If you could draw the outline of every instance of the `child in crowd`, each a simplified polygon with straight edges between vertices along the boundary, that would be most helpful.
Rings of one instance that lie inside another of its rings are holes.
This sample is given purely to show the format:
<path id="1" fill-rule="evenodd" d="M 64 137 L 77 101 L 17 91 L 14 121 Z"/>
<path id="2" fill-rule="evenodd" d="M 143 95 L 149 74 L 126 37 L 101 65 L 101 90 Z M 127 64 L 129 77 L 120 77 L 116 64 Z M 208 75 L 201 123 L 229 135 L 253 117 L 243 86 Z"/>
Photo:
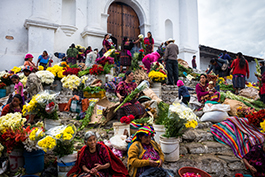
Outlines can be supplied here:
<path id="1" fill-rule="evenodd" d="M 215 90 L 213 81 L 210 81 L 208 87 L 207 86 L 207 91 L 211 91 L 215 92 L 217 90 Z"/>
<path id="2" fill-rule="evenodd" d="M 178 80 L 177 82 L 177 86 L 179 87 L 178 91 L 179 97 L 180 100 L 182 96 L 183 97 L 182 100 L 182 101 L 184 104 L 188 104 L 190 100 L 190 95 L 188 91 L 189 90 L 195 90 L 189 87 L 184 86 L 184 84 L 182 80 Z"/>
<path id="3" fill-rule="evenodd" d="M 11 81 L 15 84 L 14 88 L 15 94 L 17 94 L 21 95 L 21 96 L 23 100 L 22 104 L 24 104 L 24 97 L 23 90 L 24 86 L 23 85 L 19 80 L 19 76 L 15 74 L 11 76 Z"/>

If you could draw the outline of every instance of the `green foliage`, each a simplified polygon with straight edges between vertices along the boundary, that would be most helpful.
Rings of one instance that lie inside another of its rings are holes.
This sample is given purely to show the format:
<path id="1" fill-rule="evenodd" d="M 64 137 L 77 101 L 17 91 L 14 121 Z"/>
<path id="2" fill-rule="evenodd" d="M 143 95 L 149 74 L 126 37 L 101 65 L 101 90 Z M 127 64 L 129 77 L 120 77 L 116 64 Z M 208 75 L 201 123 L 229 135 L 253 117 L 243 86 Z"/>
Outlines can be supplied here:
<path id="1" fill-rule="evenodd" d="M 120 77 L 125 77 L 125 73 L 121 73 L 117 76 Z"/>
<path id="2" fill-rule="evenodd" d="M 131 65 L 131 70 L 135 70 L 133 71 L 140 69 L 140 67 L 138 63 L 138 61 L 139 53 L 135 52 L 133 55 Z"/>
<path id="3" fill-rule="evenodd" d="M 261 101 L 260 100 L 256 100 L 250 103 L 257 107 L 261 108 L 265 108 L 265 104 Z"/>
<path id="4" fill-rule="evenodd" d="M 164 123 L 166 130 L 165 134 L 163 136 L 168 138 L 170 137 L 174 137 L 176 138 L 182 136 L 182 133 L 183 135 L 185 128 L 186 130 L 185 123 L 188 121 L 185 119 L 180 119 L 178 115 L 179 114 L 173 113 L 172 113 L 170 117 L 166 117 L 164 120 Z"/>
<path id="5" fill-rule="evenodd" d="M 69 63 L 69 67 L 72 68 L 78 68 L 78 65 L 77 64 L 73 64 Z"/>
<path id="6" fill-rule="evenodd" d="M 45 108 L 40 108 L 40 111 L 38 111 L 38 116 L 39 116 L 44 119 L 44 118 L 47 119 L 58 120 L 58 115 L 57 111 L 54 111 L 50 114 L 48 114 L 45 110 Z M 59 108 L 55 108 L 56 110 Z M 56 105 L 57 107 L 59 106 L 57 105 Z"/>
<path id="7" fill-rule="evenodd" d="M 112 63 L 111 65 L 107 63 L 106 63 L 103 68 L 104 70 L 104 74 L 109 74 L 112 67 L 114 67 L 114 66 Z"/>
<path id="8" fill-rule="evenodd" d="M 87 110 L 86 109 L 86 114 L 84 118 L 85 119 L 83 119 L 79 121 L 83 124 L 79 127 L 78 131 L 82 130 L 88 125 L 91 120 L 91 117 L 93 113 L 94 108 L 96 103 L 94 102 L 92 102 L 89 106 Z"/>
<path id="9" fill-rule="evenodd" d="M 162 101 L 158 104 L 158 109 L 159 111 L 158 116 L 159 117 L 155 118 L 155 124 L 162 125 L 164 121 L 164 119 L 168 117 L 169 104 L 166 103 Z"/>
<path id="10" fill-rule="evenodd" d="M 220 85 L 219 83 L 220 89 L 220 90 L 227 91 L 227 90 L 232 91 L 234 91 L 233 85 L 226 85 L 222 83 Z"/>
<path id="11" fill-rule="evenodd" d="M 143 124 L 148 122 L 149 118 L 150 117 L 143 117 L 145 118 L 138 119 L 134 119 L 133 122 L 135 123 L 139 123 L 139 124 L 143 123 Z"/>
<path id="12" fill-rule="evenodd" d="M 81 77 L 85 75 L 89 74 L 89 69 L 91 68 L 88 68 L 82 71 L 79 71 L 78 74 L 79 77 Z"/>
<path id="13" fill-rule="evenodd" d="M 193 71 L 193 69 L 189 68 L 185 68 L 183 65 L 179 64 L 178 65 L 179 73 L 179 77 L 184 77 L 186 76 L 182 73 L 185 72 L 187 73 L 187 75 L 192 73 Z"/>
<path id="14" fill-rule="evenodd" d="M 223 103 L 226 97 L 226 94 L 224 92 L 220 92 L 220 102 Z"/>
<path id="15" fill-rule="evenodd" d="M 87 92 L 92 94 L 97 93 L 99 93 L 101 91 L 105 91 L 103 88 L 99 87 L 88 87 L 90 86 L 86 87 L 83 91 L 87 91 Z"/>
<path id="16" fill-rule="evenodd" d="M 72 154 L 75 148 L 74 147 L 74 141 L 63 141 L 63 142 L 59 140 L 57 140 L 57 144 L 53 150 L 55 156 L 58 156 L 60 158 L 66 155 Z"/>

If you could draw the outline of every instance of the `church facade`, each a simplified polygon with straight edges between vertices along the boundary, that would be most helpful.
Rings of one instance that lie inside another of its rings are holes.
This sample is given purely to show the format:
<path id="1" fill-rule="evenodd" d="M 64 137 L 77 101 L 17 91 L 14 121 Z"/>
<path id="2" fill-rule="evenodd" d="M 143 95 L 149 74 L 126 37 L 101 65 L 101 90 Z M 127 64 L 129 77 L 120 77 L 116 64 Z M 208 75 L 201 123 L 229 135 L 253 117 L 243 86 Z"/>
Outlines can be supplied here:
<path id="1" fill-rule="evenodd" d="M 193 55 L 197 55 L 197 64 L 199 64 L 198 13 L 197 0 L 22 0 L 2 0 L 0 3 L 0 18 L 1 22 L 0 31 L 1 36 L 0 45 L 0 61 L 4 64 L 0 65 L 0 70 L 10 69 L 14 66 L 22 65 L 24 61 L 24 57 L 26 53 L 32 53 L 34 57 L 34 62 L 36 62 L 39 55 L 46 49 L 50 55 L 56 52 L 65 53 L 69 46 L 73 43 L 81 45 L 85 47 L 90 46 L 94 49 L 95 48 L 101 49 L 104 35 L 108 33 L 117 39 L 119 46 L 123 37 L 126 36 L 132 39 L 136 39 L 139 34 L 146 36 L 149 30 L 152 34 L 156 47 L 169 38 L 175 39 L 175 43 L 179 46 L 180 51 L 179 58 L 186 60 L 191 65 L 191 60 Z"/>

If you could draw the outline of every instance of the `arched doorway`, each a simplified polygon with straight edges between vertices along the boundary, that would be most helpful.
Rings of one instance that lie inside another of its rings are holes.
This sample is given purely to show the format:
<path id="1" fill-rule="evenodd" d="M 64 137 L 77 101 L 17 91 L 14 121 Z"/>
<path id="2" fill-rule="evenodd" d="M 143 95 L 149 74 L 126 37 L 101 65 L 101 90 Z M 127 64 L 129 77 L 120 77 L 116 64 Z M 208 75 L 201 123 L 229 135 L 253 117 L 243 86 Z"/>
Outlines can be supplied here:
<path id="1" fill-rule="evenodd" d="M 139 33 L 140 35 L 139 21 L 138 17 L 134 10 L 129 6 L 123 3 L 119 2 L 113 2 L 109 7 L 108 12 L 109 16 L 107 22 L 107 32 L 117 39 L 118 46 L 119 45 L 121 45 L 123 37 L 127 36 L 128 37 L 132 40 L 137 40 L 138 38 Z"/>

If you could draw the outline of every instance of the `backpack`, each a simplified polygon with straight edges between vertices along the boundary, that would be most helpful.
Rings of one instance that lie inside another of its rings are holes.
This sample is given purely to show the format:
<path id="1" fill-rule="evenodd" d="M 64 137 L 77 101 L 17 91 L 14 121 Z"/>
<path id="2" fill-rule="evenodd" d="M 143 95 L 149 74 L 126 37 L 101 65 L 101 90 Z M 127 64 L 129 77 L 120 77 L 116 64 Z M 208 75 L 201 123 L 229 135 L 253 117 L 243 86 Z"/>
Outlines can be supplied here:
<path id="1" fill-rule="evenodd" d="M 229 61 L 227 59 L 225 63 L 224 62 L 221 68 L 222 71 L 226 71 L 228 67 L 229 63 Z"/>

